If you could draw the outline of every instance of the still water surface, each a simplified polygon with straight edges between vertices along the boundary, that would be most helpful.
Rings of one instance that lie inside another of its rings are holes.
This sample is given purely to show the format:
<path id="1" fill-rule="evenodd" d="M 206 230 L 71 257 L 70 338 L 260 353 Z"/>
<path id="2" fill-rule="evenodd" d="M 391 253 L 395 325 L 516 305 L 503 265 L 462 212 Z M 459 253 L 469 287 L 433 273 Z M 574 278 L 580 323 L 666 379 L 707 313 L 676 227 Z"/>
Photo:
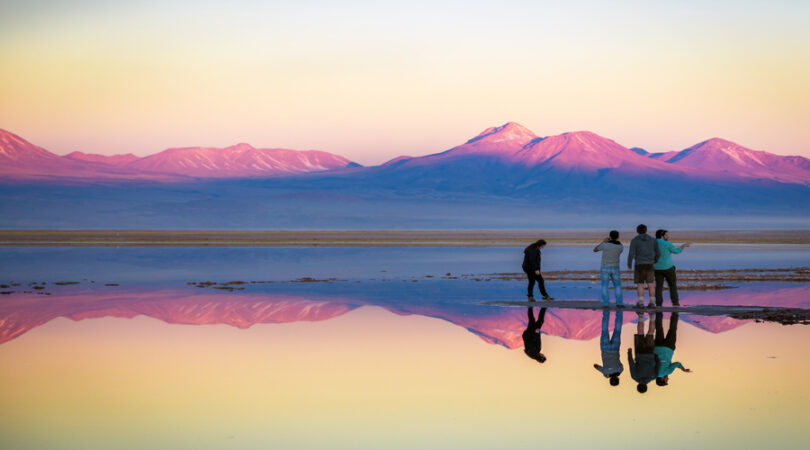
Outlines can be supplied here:
<path id="1" fill-rule="evenodd" d="M 8 248 L 0 250 L 1 283 L 9 283 L 0 305 L 0 448 L 416 448 L 658 447 L 804 448 L 810 420 L 808 386 L 810 328 L 681 314 L 668 343 L 675 347 L 672 360 L 693 371 L 674 370 L 666 387 L 650 382 L 646 393 L 640 395 L 630 373 L 626 350 L 633 347 L 638 315 L 622 313 L 619 352 L 624 369 L 615 388 L 593 365 L 602 363 L 601 333 L 615 331 L 616 314 L 548 308 L 541 328 L 542 364 L 525 355 L 523 335 L 528 323 L 526 308 L 482 306 L 482 300 L 523 300 L 523 280 L 476 281 L 456 275 L 519 271 L 520 250 L 431 248 Z M 680 269 L 810 266 L 809 252 L 787 248 L 696 248 L 675 257 Z M 734 283 L 734 290 L 682 292 L 682 304 L 766 305 L 810 308 L 808 283 Z M 599 260 L 588 248 L 550 248 L 544 251 L 544 270 L 597 269 Z M 587 281 L 548 282 L 557 299 L 598 299 L 598 285 Z M 243 281 L 234 291 L 187 283 Z M 671 314 L 660 317 L 662 339 L 674 328 Z M 327 281 L 289 282 L 304 277 Z"/>

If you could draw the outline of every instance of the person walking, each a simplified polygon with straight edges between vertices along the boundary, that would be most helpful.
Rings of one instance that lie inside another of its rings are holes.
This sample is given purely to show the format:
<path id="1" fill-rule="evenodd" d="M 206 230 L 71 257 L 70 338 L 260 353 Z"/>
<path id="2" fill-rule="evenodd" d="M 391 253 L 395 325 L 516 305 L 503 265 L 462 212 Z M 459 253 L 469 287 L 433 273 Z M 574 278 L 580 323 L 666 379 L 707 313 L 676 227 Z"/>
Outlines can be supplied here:
<path id="1" fill-rule="evenodd" d="M 648 307 L 652 308 L 655 306 L 654 299 L 654 290 L 653 286 L 654 280 L 654 264 L 659 260 L 660 252 L 657 241 L 647 234 L 647 227 L 643 224 L 639 224 L 636 229 L 638 235 L 631 240 L 627 263 L 628 269 L 633 269 L 633 262 L 635 259 L 634 281 L 637 287 L 638 298 L 637 307 L 644 307 L 644 286 L 646 283 L 649 293 L 649 302 Z"/>
<path id="2" fill-rule="evenodd" d="M 547 292 L 544 284 L 544 280 L 540 272 L 542 255 L 541 251 L 547 244 L 546 240 L 540 239 L 535 242 L 524 249 L 524 258 L 522 268 L 527 275 L 528 279 L 528 297 L 529 301 L 534 301 L 533 292 L 536 281 L 543 299 L 546 300 L 554 300 Z"/>
<path id="3" fill-rule="evenodd" d="M 601 291 L 601 299 L 603 307 L 609 306 L 609 281 L 613 284 L 615 296 L 615 303 L 617 307 L 623 307 L 623 295 L 621 285 L 620 260 L 620 256 L 624 248 L 622 243 L 618 241 L 619 233 L 617 230 L 612 230 L 604 240 L 593 249 L 593 252 L 602 252 L 600 271 Z"/>
<path id="4" fill-rule="evenodd" d="M 609 335 L 609 311 L 603 309 L 602 322 L 602 327 L 600 341 L 600 347 L 602 359 L 602 365 L 594 364 L 594 368 L 601 373 L 605 378 L 609 378 L 611 387 L 619 385 L 619 377 L 624 368 L 621 362 L 619 352 L 621 345 L 621 333 L 623 318 L 623 313 L 621 310 L 616 312 L 613 335 Z"/>
<path id="5" fill-rule="evenodd" d="M 661 255 L 657 262 L 654 265 L 655 289 L 655 300 L 657 306 L 662 306 L 663 302 L 663 282 L 666 281 L 669 291 L 670 302 L 674 306 L 679 306 L 679 298 L 677 289 L 676 270 L 671 254 L 680 254 L 682 250 L 690 246 L 688 242 L 678 247 L 669 242 L 668 230 L 662 229 L 656 230 L 656 239 Z"/>

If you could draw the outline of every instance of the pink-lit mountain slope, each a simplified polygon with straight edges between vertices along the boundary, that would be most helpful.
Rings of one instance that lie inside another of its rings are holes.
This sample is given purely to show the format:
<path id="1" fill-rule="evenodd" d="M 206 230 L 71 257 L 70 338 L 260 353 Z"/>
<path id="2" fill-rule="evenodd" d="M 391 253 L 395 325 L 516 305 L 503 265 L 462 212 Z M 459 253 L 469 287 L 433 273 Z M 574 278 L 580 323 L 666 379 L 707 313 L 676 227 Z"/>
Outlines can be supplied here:
<path id="1" fill-rule="evenodd" d="M 511 122 L 498 127 L 489 128 L 463 144 L 441 153 L 406 160 L 396 166 L 404 168 L 450 165 L 460 161 L 470 161 L 476 158 L 486 159 L 521 169 L 554 169 L 567 172 L 595 173 L 600 170 L 609 169 L 617 169 L 623 172 L 645 173 L 653 171 L 681 174 L 685 173 L 683 169 L 645 157 L 611 140 L 587 131 L 572 132 L 541 138 L 520 124 Z M 385 165 L 393 165 L 391 161 Z"/>
<path id="2" fill-rule="evenodd" d="M 526 145 L 538 137 L 535 134 L 520 124 L 510 122 L 501 126 L 488 128 L 463 144 L 441 153 L 407 159 L 402 166 L 428 166 L 467 157 L 488 157 L 505 161 L 513 161 L 517 153 Z M 392 159 L 386 165 L 396 161 Z"/>
<path id="3" fill-rule="evenodd" d="M 0 129 L 0 173 L 5 175 L 14 173 L 27 174 L 40 173 L 49 170 L 59 169 L 63 167 L 74 170 L 82 168 L 83 164 L 71 161 L 66 162 L 63 158 L 29 142 L 13 133 Z"/>
<path id="4" fill-rule="evenodd" d="M 681 167 L 711 172 L 728 177 L 736 177 L 757 178 L 790 183 L 810 184 L 810 160 L 797 156 L 782 156 L 762 151 L 752 150 L 741 146 L 733 142 L 718 138 L 711 138 L 679 152 L 669 152 L 650 155 L 650 158 L 657 159 Z"/>
<path id="5" fill-rule="evenodd" d="M 640 173 L 645 173 L 653 171 L 676 172 L 680 171 L 659 162 L 643 156 L 611 140 L 588 131 L 578 131 L 565 133 L 531 141 L 514 156 L 514 160 L 528 167 L 537 167 L 550 168 L 580 172 L 594 172 L 605 169 L 616 169 L 623 172 Z"/>
<path id="6" fill-rule="evenodd" d="M 318 151 L 300 151 L 284 149 L 258 149 L 244 143 L 222 149 L 198 147 L 169 149 L 141 159 L 132 154 L 107 156 L 74 152 L 64 156 L 59 156 L 31 143 L 12 133 L 0 129 L 0 174 L 6 179 L 101 180 L 137 180 L 168 181 L 189 180 L 189 177 L 206 178 L 259 177 L 318 172 L 359 166 L 347 159 L 330 153 Z"/>
<path id="7" fill-rule="evenodd" d="M 94 161 L 59 156 L 31 143 L 16 135 L 4 130 L 0 130 L 0 174 L 4 180 L 25 180 L 29 181 L 54 180 L 69 181 L 129 180 L 170 181 L 179 177 L 170 175 L 139 171 L 118 165 L 106 164 Z"/>
<path id="8" fill-rule="evenodd" d="M 215 178 L 249 177 L 317 172 L 346 168 L 357 165 L 347 159 L 337 155 L 320 151 L 300 151 L 285 149 L 259 149 L 244 143 L 224 148 L 200 147 L 176 148 L 168 149 L 156 154 L 142 158 L 127 165 L 128 168 L 158 172 L 178 174 L 194 177 Z"/>
<path id="9" fill-rule="evenodd" d="M 130 153 L 128 154 L 113 155 L 109 156 L 107 155 L 91 154 L 75 151 L 64 156 L 64 158 L 80 161 L 102 163 L 115 166 L 125 166 L 130 163 L 139 159 L 140 158 Z"/>

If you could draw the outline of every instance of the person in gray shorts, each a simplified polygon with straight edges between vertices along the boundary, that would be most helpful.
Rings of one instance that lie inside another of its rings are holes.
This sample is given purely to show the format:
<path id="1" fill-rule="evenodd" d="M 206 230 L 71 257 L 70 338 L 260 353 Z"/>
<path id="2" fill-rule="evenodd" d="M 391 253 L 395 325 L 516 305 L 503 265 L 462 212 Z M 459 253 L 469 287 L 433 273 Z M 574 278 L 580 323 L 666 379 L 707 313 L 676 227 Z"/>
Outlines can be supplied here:
<path id="1" fill-rule="evenodd" d="M 649 293 L 649 302 L 648 307 L 655 308 L 654 295 L 654 265 L 658 260 L 660 256 L 660 250 L 657 241 L 646 233 L 647 229 L 646 225 L 641 224 L 637 226 L 637 236 L 632 239 L 629 250 L 627 263 L 628 269 L 633 269 L 633 262 L 635 259 L 634 280 L 637 287 L 638 299 L 637 306 L 644 307 L 644 284 L 646 283 Z"/>

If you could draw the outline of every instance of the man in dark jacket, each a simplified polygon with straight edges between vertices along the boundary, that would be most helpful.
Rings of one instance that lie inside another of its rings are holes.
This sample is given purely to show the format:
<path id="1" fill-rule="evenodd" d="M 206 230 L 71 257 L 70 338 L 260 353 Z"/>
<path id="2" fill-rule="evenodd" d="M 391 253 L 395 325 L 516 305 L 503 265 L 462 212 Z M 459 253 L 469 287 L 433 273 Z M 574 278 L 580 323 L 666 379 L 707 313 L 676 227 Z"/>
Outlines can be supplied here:
<path id="1" fill-rule="evenodd" d="M 631 240 L 627 263 L 628 269 L 633 269 L 633 262 L 635 258 L 634 281 L 637 287 L 638 297 L 637 307 L 644 307 L 644 286 L 645 282 L 649 291 L 649 307 L 655 307 L 654 294 L 654 265 L 658 260 L 660 256 L 660 250 L 657 241 L 646 233 L 647 229 L 646 225 L 642 224 L 637 226 L 637 236 Z"/>
<path id="2" fill-rule="evenodd" d="M 524 259 L 522 267 L 528 278 L 528 300 L 534 301 L 533 292 L 535 282 L 537 282 L 541 295 L 544 300 L 553 300 L 546 291 L 543 278 L 540 271 L 541 263 L 541 249 L 547 244 L 545 240 L 541 239 L 528 246 L 524 250 Z"/>

